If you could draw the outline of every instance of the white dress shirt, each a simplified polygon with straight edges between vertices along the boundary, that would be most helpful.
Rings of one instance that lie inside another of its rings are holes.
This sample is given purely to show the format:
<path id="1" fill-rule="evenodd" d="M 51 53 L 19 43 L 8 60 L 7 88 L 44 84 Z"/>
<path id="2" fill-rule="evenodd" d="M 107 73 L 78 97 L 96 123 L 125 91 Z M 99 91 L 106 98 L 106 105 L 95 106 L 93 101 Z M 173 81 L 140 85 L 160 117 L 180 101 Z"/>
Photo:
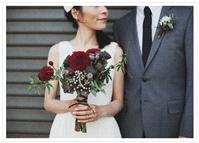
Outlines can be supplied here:
<path id="1" fill-rule="evenodd" d="M 142 54 L 142 42 L 143 36 L 142 38 L 143 34 L 143 26 L 144 16 L 145 18 L 144 13 L 144 7 L 146 6 L 137 6 L 136 22 L 137 26 L 138 38 L 141 52 Z M 152 41 L 153 41 L 157 26 L 158 26 L 159 19 L 162 7 L 163 6 L 149 6 L 150 10 L 151 8 L 152 16 Z"/>

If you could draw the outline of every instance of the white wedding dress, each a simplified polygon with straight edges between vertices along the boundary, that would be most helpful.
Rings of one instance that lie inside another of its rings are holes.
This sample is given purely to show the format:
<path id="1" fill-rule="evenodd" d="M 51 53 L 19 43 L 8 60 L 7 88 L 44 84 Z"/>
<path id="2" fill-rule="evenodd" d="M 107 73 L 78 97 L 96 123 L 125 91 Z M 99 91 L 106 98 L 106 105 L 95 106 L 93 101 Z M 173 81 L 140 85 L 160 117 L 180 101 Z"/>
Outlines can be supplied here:
<path id="1" fill-rule="evenodd" d="M 87 133 L 77 132 L 74 130 L 75 126 L 75 119 L 72 115 L 71 113 L 62 113 L 60 114 L 56 114 L 55 118 L 52 125 L 50 132 L 50 138 L 121 138 L 121 136 L 119 128 L 117 123 L 114 117 L 104 117 L 97 120 L 93 122 L 90 122 L 86 124 L 87 128 Z M 90 104 L 101 105 L 105 105 L 110 103 L 112 98 L 112 90 L 113 82 L 111 79 L 108 84 L 104 87 L 105 91 L 105 94 L 101 92 L 98 92 L 96 96 L 89 94 L 88 99 L 88 103 Z M 60 67 L 66 57 L 74 51 L 74 50 L 70 42 L 66 41 L 61 41 L 63 42 L 58 43 L 59 51 L 59 62 Z M 108 45 L 101 49 L 106 51 L 111 55 L 111 59 L 108 60 L 108 66 L 110 65 L 114 65 L 114 55 L 117 44 L 118 43 L 112 42 Z M 75 98 L 77 94 L 73 93 L 75 94 L 64 93 L 61 87 L 60 88 L 60 100 L 70 100 Z M 111 70 L 111 76 L 113 80 L 114 71 L 115 70 Z"/>

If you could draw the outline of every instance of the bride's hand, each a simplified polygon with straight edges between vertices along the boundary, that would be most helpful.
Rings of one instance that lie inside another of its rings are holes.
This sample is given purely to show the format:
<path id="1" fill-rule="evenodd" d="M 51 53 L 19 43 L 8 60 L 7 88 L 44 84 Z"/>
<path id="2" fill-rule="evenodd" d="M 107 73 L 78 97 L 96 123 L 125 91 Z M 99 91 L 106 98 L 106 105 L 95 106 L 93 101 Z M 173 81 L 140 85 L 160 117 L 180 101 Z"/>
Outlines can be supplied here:
<path id="1" fill-rule="evenodd" d="M 75 108 L 72 113 L 74 117 L 79 121 L 77 122 L 83 123 L 92 122 L 96 120 L 100 117 L 99 108 L 98 106 L 94 105 L 84 105 L 80 104 L 76 107 Z"/>
<path id="2" fill-rule="evenodd" d="M 71 114 L 74 110 L 75 112 L 75 108 L 78 106 L 78 102 L 76 100 L 72 100 L 68 108 L 67 107 L 67 112 L 71 112 Z"/>

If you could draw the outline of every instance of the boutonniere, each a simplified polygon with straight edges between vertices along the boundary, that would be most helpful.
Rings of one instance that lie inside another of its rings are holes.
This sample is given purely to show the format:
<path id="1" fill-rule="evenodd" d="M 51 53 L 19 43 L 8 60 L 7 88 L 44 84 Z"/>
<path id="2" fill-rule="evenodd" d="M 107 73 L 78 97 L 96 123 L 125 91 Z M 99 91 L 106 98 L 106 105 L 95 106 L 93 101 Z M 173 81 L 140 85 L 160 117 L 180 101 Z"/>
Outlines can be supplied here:
<path id="1" fill-rule="evenodd" d="M 159 23 L 159 27 L 160 29 L 158 34 L 158 38 L 159 38 L 168 31 L 169 31 L 173 30 L 175 22 L 176 22 L 176 19 L 173 14 L 169 16 L 166 16 L 162 17 Z"/>

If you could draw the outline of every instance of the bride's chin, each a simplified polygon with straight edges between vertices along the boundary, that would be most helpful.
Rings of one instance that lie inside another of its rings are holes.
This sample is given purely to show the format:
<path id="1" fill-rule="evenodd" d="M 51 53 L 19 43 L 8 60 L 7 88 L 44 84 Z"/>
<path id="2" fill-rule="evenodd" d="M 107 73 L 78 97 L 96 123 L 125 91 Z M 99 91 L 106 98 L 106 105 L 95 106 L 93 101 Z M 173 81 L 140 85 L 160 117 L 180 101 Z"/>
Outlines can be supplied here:
<path id="1" fill-rule="evenodd" d="M 101 27 L 94 29 L 96 30 L 101 31 L 106 29 L 107 28 L 106 24 L 105 26 L 101 26 Z"/>

